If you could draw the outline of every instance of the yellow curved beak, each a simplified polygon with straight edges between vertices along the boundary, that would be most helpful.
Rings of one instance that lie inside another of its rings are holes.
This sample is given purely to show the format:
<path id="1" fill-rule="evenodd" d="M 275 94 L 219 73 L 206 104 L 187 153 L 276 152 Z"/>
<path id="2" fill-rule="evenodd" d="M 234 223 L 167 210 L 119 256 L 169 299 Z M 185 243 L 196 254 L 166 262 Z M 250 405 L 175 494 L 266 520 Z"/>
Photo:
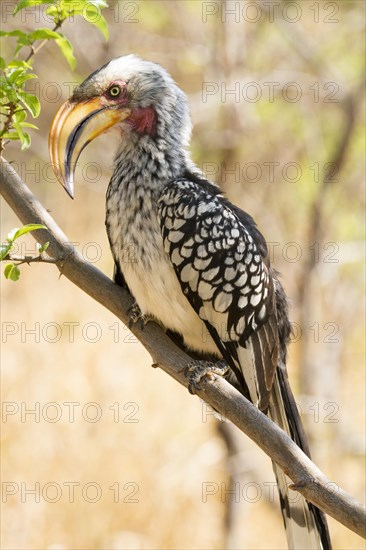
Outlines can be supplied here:
<path id="1" fill-rule="evenodd" d="M 96 137 L 117 123 L 126 119 L 132 112 L 126 108 L 110 107 L 103 105 L 98 97 L 79 102 L 68 100 L 62 105 L 56 114 L 52 123 L 49 136 L 49 152 L 54 173 L 71 198 L 74 198 L 74 173 L 78 159 L 83 149 Z"/>

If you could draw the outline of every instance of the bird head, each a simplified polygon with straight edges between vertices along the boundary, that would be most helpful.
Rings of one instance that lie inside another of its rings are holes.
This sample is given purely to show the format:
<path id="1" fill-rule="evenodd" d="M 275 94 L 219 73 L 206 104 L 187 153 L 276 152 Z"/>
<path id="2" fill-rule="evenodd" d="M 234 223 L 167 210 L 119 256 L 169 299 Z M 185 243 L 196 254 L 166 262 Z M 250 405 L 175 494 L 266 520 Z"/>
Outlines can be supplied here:
<path id="1" fill-rule="evenodd" d="M 93 73 L 76 88 L 71 98 L 63 104 L 56 114 L 51 127 L 49 137 L 49 148 L 52 165 L 56 176 L 72 199 L 74 195 L 74 173 L 78 159 L 83 149 L 96 137 L 115 126 L 120 132 L 121 138 L 120 148 L 148 141 L 152 145 L 162 151 L 178 146 L 184 149 L 188 145 L 191 128 L 186 98 L 165 70 L 157 64 L 143 60 L 133 55 L 129 55 L 114 59 Z"/>

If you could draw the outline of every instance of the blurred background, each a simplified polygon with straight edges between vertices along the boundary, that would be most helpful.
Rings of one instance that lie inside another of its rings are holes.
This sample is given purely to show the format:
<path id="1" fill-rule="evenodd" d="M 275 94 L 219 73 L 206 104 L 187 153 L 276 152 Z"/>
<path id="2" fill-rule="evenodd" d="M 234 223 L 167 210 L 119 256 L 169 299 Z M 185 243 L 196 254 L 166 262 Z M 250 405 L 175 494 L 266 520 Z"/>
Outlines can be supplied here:
<path id="1" fill-rule="evenodd" d="M 79 82 L 113 57 L 134 53 L 163 65 L 188 95 L 193 122 L 192 157 L 209 178 L 221 184 L 229 198 L 254 217 L 268 241 L 272 259 L 290 296 L 293 337 L 289 352 L 289 376 L 310 439 L 313 459 L 329 478 L 362 502 L 365 488 L 364 248 L 364 48 L 365 4 L 361 1 L 334 2 L 112 1 L 104 13 L 110 27 L 109 41 L 79 17 L 62 28 L 73 44 L 78 67 L 72 73 L 54 44 L 46 44 L 33 61 L 39 80 L 29 81 L 29 90 L 39 94 L 43 108 L 28 152 L 11 144 L 4 153 L 85 258 L 112 277 L 113 265 L 104 226 L 105 193 L 112 170 L 115 137 L 100 137 L 84 151 L 76 177 L 76 199 L 72 202 L 55 180 L 48 160 L 47 137 L 53 115 Z M 1 278 L 2 376 L 2 479 L 3 483 L 2 542 L 3 549 L 241 549 L 283 549 L 286 544 L 270 460 L 247 438 L 214 418 L 210 410 L 161 371 L 150 368 L 151 357 L 121 323 L 59 274 L 54 265 L 23 266 L 18 284 Z M 1 2 L 3 29 L 50 27 L 41 5 L 12 17 L 13 1 Z M 330 529 L 335 549 L 364 549 L 364 541 L 330 518 Z M 2 201 L 1 239 L 20 222 Z M 33 239 L 24 239 L 16 253 L 36 253 Z M 3 57 L 12 54 L 4 42 Z"/>

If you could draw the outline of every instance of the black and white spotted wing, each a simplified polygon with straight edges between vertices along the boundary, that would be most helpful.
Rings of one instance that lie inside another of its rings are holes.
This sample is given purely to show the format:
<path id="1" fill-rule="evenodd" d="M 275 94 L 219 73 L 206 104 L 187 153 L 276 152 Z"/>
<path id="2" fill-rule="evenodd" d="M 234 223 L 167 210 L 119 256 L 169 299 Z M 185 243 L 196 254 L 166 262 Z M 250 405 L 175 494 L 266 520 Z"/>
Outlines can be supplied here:
<path id="1" fill-rule="evenodd" d="M 265 241 L 250 217 L 222 197 L 218 188 L 192 174 L 166 186 L 159 200 L 158 211 L 165 249 L 173 264 L 182 289 L 190 303 L 203 321 L 222 355 L 235 372 L 245 394 L 249 394 L 252 401 L 286 431 L 299 446 L 309 455 L 308 446 L 294 398 L 287 380 L 286 367 L 286 346 L 290 332 L 286 296 L 274 270 L 269 265 Z M 326 522 L 322 512 L 299 495 L 297 499 L 290 498 L 288 486 L 291 482 L 277 465 L 273 463 L 279 489 L 281 506 L 290 548 L 318 548 L 330 550 L 331 546 Z"/>
<path id="2" fill-rule="evenodd" d="M 205 323 L 219 350 L 235 371 L 240 382 L 244 382 L 252 400 L 263 409 L 267 408 L 274 375 L 278 362 L 278 344 L 277 323 L 272 322 L 275 315 L 274 284 L 266 257 L 267 251 L 264 239 L 256 227 L 252 218 L 234 206 L 222 197 L 217 187 L 190 174 L 190 178 L 182 178 L 166 186 L 159 200 L 158 209 L 165 250 L 169 254 L 184 293 L 199 316 Z"/>

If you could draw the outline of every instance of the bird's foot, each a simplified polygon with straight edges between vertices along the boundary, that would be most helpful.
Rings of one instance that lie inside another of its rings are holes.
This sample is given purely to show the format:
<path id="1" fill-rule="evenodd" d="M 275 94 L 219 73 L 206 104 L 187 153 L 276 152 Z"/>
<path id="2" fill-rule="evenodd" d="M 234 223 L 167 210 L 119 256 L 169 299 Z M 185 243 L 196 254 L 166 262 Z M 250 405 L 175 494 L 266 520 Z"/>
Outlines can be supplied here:
<path id="1" fill-rule="evenodd" d="M 138 324 L 141 329 L 143 329 L 146 323 L 146 320 L 141 311 L 136 301 L 129 309 L 128 312 L 129 319 L 128 323 L 128 327 L 130 328 L 134 325 Z"/>
<path id="2" fill-rule="evenodd" d="M 197 392 L 194 390 L 202 390 L 200 383 L 205 377 L 211 377 L 214 375 L 224 376 L 229 372 L 229 368 L 225 361 L 219 361 L 215 362 L 207 361 L 193 361 L 184 369 L 184 373 L 188 380 L 188 389 L 191 394 L 195 394 Z"/>

